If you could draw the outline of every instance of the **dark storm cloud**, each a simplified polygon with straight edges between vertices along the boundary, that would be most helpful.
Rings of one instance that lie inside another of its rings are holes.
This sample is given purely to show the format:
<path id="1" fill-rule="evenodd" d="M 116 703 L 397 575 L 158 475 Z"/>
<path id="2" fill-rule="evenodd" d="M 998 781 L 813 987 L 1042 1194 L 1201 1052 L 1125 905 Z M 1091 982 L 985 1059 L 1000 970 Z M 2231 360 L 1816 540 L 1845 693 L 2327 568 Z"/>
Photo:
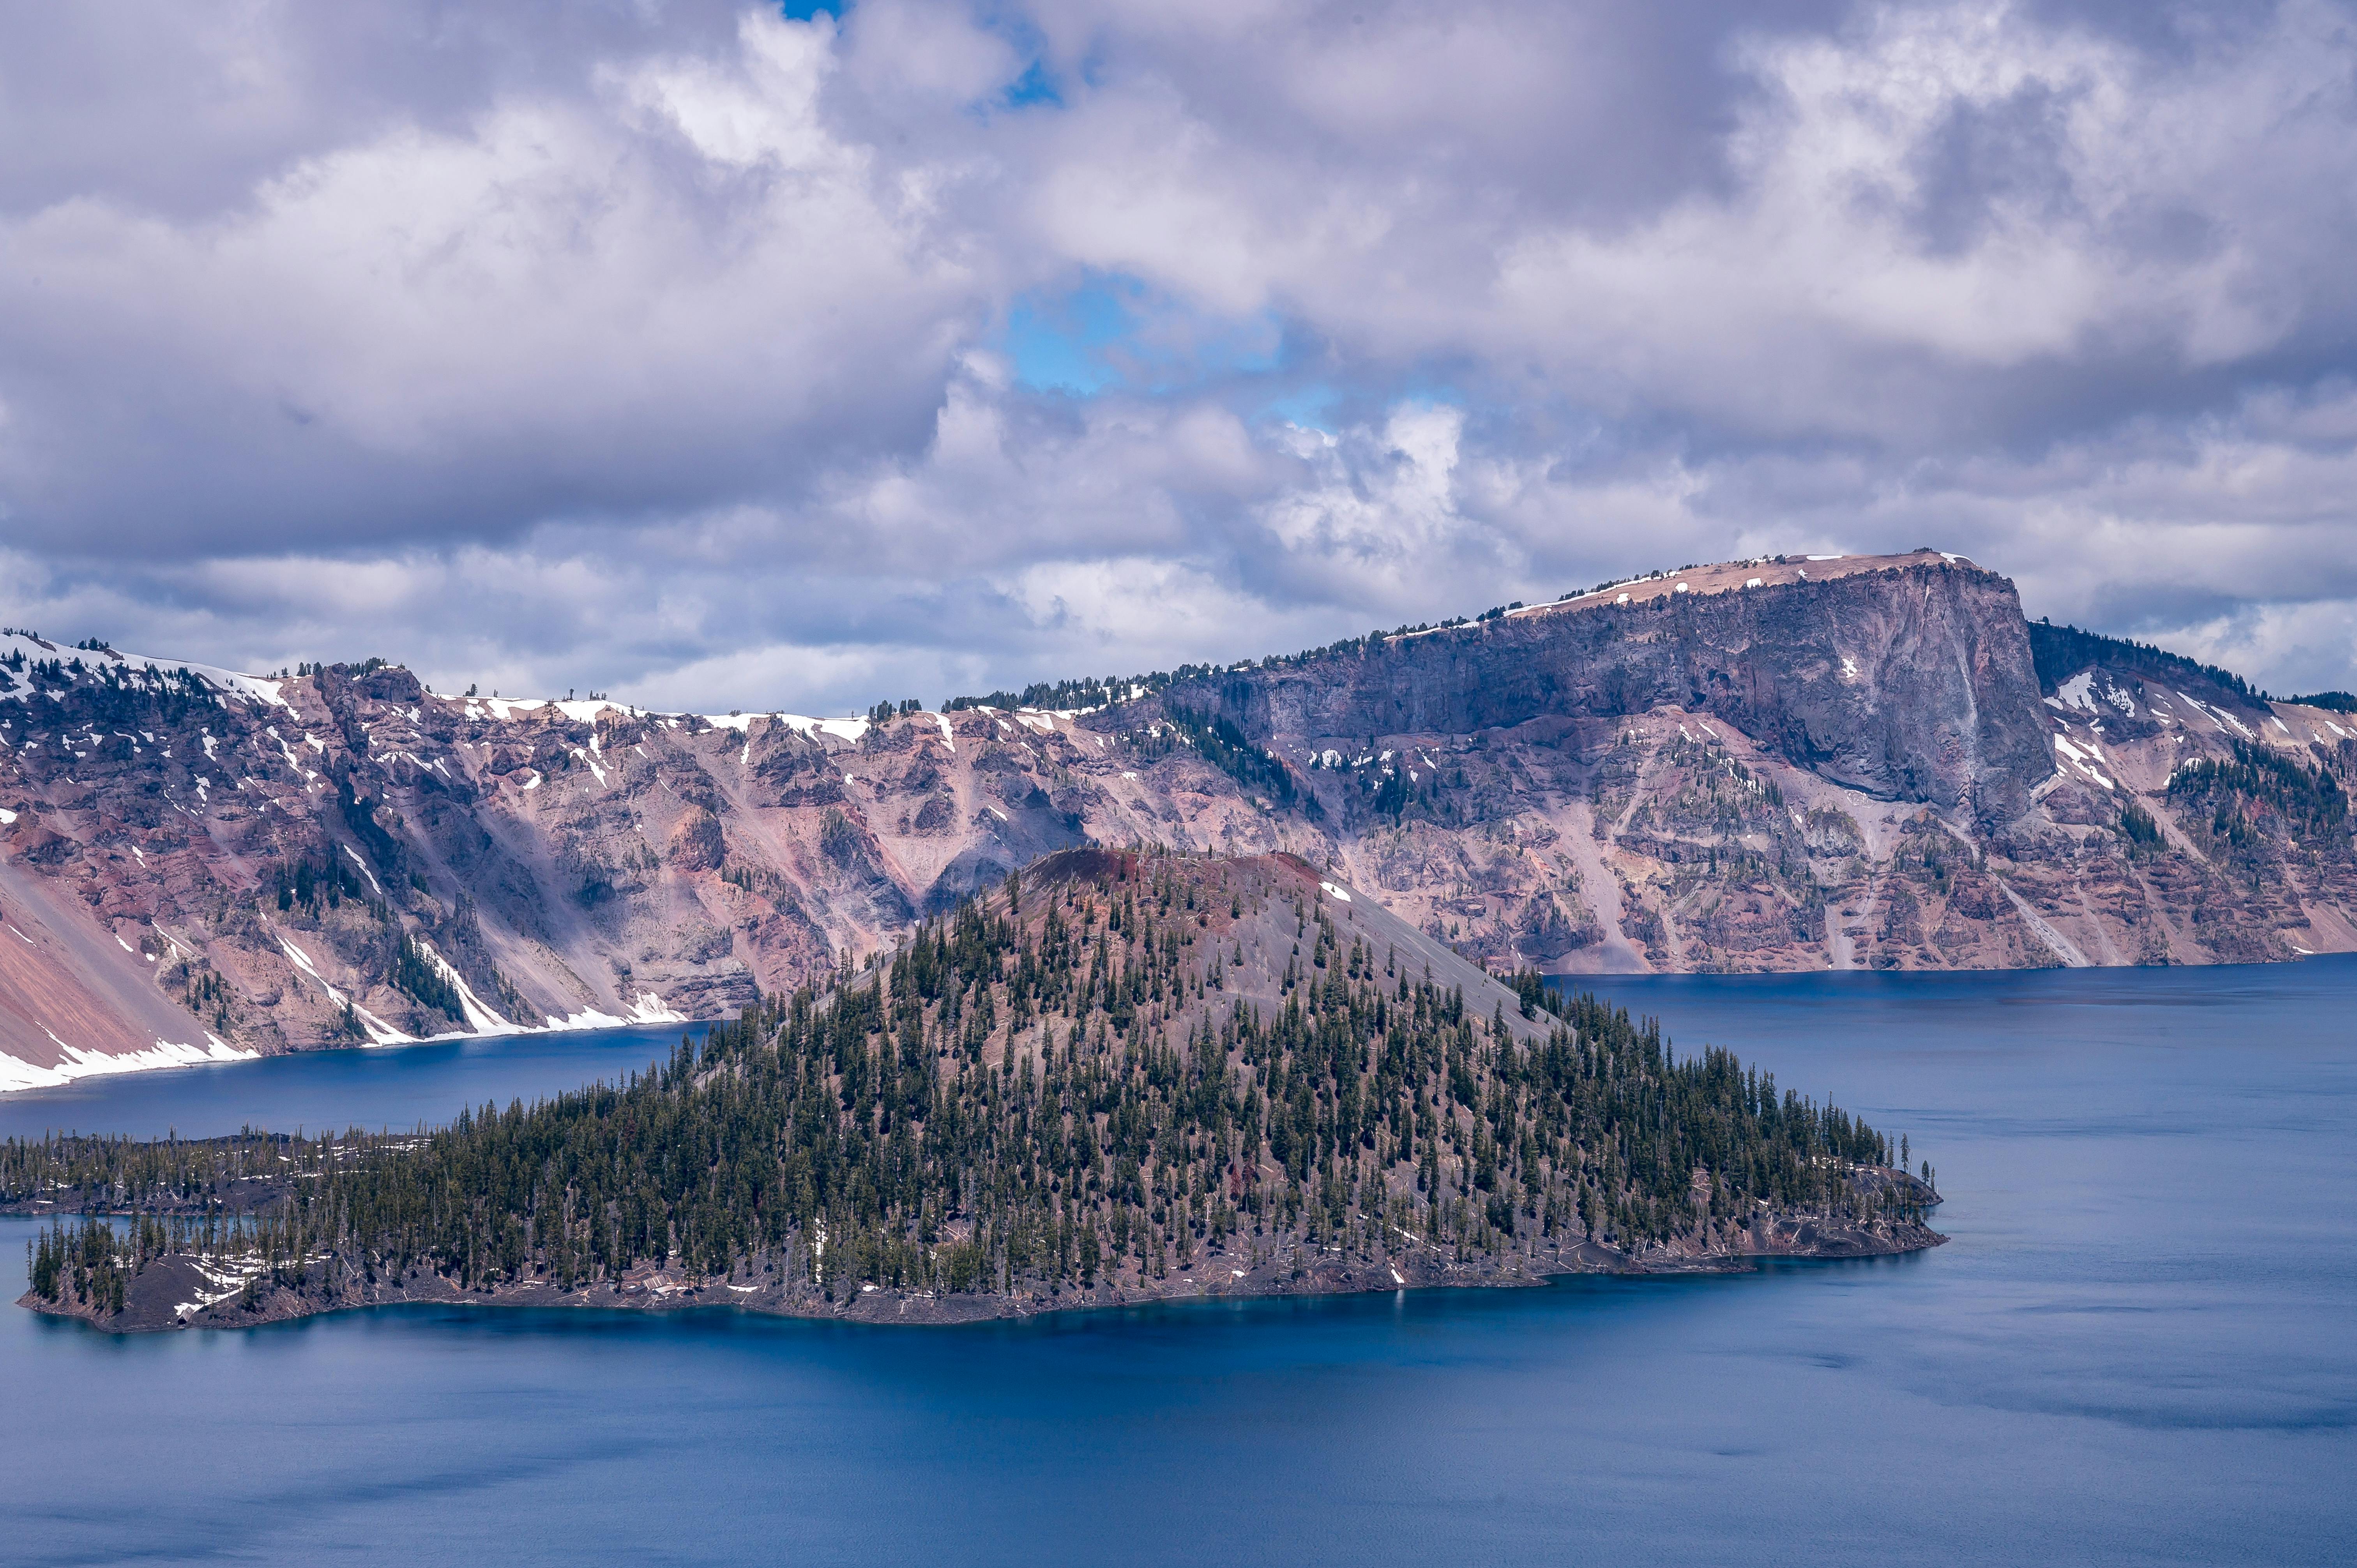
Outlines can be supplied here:
<path id="1" fill-rule="evenodd" d="M 11 7 L 0 73 L 0 607 L 14 621 L 254 666 L 382 651 L 451 684 L 614 689 L 655 703 L 817 707 L 1266 651 L 1585 585 L 1610 573 L 1748 551 L 1945 545 L 2017 575 L 2031 610 L 2178 641 L 2280 687 L 2348 684 L 2357 639 L 2356 487 L 2357 39 L 2349 6 L 2312 1 L 2210 10 L 2105 4 L 1609 5 L 864 0 L 837 19 L 718 5 L 449 5 L 370 0 L 348 7 Z"/>

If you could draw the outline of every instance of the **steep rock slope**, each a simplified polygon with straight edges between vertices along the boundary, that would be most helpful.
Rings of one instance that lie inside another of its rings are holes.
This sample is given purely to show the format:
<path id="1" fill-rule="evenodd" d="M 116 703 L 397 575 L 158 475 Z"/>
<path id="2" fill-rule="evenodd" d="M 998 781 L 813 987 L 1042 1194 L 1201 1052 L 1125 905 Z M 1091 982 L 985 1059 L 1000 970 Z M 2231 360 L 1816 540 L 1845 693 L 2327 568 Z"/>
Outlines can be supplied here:
<path id="1" fill-rule="evenodd" d="M 136 1064 L 513 1028 L 724 1015 L 879 944 L 1044 852 L 1083 843 L 1167 839 L 1180 810 L 1230 811 L 1252 830 L 1225 839 L 1247 848 L 1318 847 L 1315 834 L 1261 818 L 1216 769 L 1173 756 L 1145 783 L 1129 744 L 1044 714 L 911 714 L 883 725 L 777 714 L 649 714 L 603 702 L 530 703 L 427 693 L 405 669 L 371 663 L 269 681 L 11 635 L 0 646 L 0 919 L 14 948 L 0 957 L 0 1081 L 15 1087 Z"/>
<path id="2" fill-rule="evenodd" d="M 1806 564 L 1779 564 L 1695 572 L 1500 616 L 1471 627 L 1408 634 L 1305 666 L 1238 671 L 1172 686 L 1163 702 L 1213 711 L 1284 748 L 1379 750 L 1385 739 L 1506 732 L 1534 721 L 1615 719 L 1670 708 L 1724 721 L 1792 764 L 1870 795 L 1922 801 L 1986 824 L 2018 817 L 2048 765 L 2029 645 L 2013 585 L 1968 563 L 1932 555 L 1927 562 L 1864 560 Z"/>
<path id="3" fill-rule="evenodd" d="M 996 708 L 823 721 L 783 714 L 655 714 L 612 703 L 441 696 L 379 660 L 275 681 L 7 634 L 0 653 L 0 1082 L 325 1045 L 631 1018 L 719 1017 L 880 946 L 1039 855 L 1072 845 L 1151 843 L 1229 854 L 1291 852 L 1371 893 L 1427 936 L 1491 966 L 1604 972 L 2244 961 L 2357 948 L 2357 871 L 2341 781 L 2357 763 L 2357 723 L 2338 710 L 2265 701 L 2230 675 L 2138 646 L 2024 622 L 2010 583 L 1965 561 L 1929 552 L 1905 557 L 1760 560 L 1665 575 L 1539 606 L 1129 688 L 1116 705 L 1063 713 Z"/>
<path id="4" fill-rule="evenodd" d="M 1499 963 L 1572 971 L 1931 968 L 2261 961 L 2357 947 L 2355 873 L 2341 782 L 2357 762 L 2357 732 L 2344 713 L 2266 701 L 2229 673 L 2117 640 L 2024 623 L 2011 585 L 1962 559 L 1924 551 L 1913 556 L 1753 561 L 1663 575 L 1540 606 L 1169 683 L 1153 703 L 1167 718 L 1202 714 L 1295 763 L 1291 814 L 1314 818 L 1339 865 L 1424 928 Z"/>

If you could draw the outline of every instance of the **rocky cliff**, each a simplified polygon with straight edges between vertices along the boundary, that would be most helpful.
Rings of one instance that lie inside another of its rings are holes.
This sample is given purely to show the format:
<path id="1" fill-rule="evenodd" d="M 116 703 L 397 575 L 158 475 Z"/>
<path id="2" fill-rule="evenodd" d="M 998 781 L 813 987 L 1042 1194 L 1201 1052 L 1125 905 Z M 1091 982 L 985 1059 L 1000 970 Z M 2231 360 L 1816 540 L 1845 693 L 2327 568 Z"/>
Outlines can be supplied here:
<path id="1" fill-rule="evenodd" d="M 1958 557 L 1914 556 L 1738 562 L 1618 585 L 1566 600 L 1125 689 L 1125 702 L 1082 712 L 985 707 L 868 720 L 649 713 L 619 704 L 439 695 L 379 660 L 274 680 L 8 634 L 0 654 L 0 1082 L 32 1085 L 92 1070 L 458 1032 L 719 1015 L 879 945 L 1040 854 L 1086 842 L 1301 854 L 1476 960 L 1555 971 L 1740 970 L 2244 961 L 2357 949 L 2357 870 L 2341 781 L 2357 762 L 2357 725 L 2338 710 L 2264 701 L 2231 676 L 2136 645 L 2026 624 L 2010 583 Z"/>
<path id="2" fill-rule="evenodd" d="M 1668 710 L 1722 721 L 1790 764 L 1872 796 L 1921 802 L 1986 825 L 2017 818 L 2050 764 L 2026 628 L 2011 583 L 1964 562 L 1936 556 L 1874 570 L 1871 558 L 1839 564 L 1760 563 L 1701 570 L 1445 628 L 1367 642 L 1352 656 L 1200 679 L 1170 688 L 1164 701 L 1214 711 L 1289 751 L 1334 748 L 1363 757 L 1388 739 L 1487 735 L 1568 721 L 1613 721 Z"/>

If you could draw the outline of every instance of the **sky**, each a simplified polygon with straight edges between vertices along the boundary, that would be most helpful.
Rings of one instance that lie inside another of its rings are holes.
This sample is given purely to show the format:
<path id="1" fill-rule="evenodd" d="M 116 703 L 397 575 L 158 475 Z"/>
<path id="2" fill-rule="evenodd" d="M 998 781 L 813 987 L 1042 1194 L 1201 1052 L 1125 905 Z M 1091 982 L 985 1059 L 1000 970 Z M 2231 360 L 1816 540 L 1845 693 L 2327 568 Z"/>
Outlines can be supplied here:
<path id="1" fill-rule="evenodd" d="M 250 670 L 383 655 L 445 690 L 603 693 L 655 707 L 820 712 L 1282 652 L 1668 566 L 1759 553 L 1946 548 L 2014 578 L 2028 611 L 2212 658 L 2281 693 L 2357 685 L 2357 6 L 2039 0 L 1926 5 L 1222 0 L 877 0 L 778 9 L 673 0 L 407 0 L 117 6 L 0 4 L 0 621 Z"/>

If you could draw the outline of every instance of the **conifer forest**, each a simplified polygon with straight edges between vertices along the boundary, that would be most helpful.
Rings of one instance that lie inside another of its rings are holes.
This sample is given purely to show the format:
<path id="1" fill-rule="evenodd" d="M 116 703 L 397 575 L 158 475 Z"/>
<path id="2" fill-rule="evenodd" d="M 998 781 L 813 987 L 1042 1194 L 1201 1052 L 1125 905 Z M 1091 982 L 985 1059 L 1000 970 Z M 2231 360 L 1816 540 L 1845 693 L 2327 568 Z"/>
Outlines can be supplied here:
<path id="1" fill-rule="evenodd" d="M 1499 983 L 1290 860 L 1081 850 L 1054 854 L 829 983 L 765 999 L 633 1076 L 535 1103 L 472 1108 L 441 1129 L 315 1135 L 257 1132 L 207 1141 L 52 1138 L 0 1144 L 0 1203 L 57 1217 L 31 1250 L 33 1296 L 103 1318 L 156 1259 L 173 1259 L 211 1285 L 197 1305 L 214 1316 L 279 1298 L 283 1313 L 436 1293 L 718 1300 L 808 1313 L 866 1295 L 1060 1305 L 1167 1293 L 1199 1273 L 1262 1288 L 1532 1277 L 1561 1269 L 1731 1259 L 1837 1233 L 1852 1251 L 1930 1246 L 1931 1168 L 1906 1175 L 1884 1134 L 1838 1108 L 1803 1098 L 1724 1048 L 1676 1053 L 1656 1026 L 1587 994 L 1568 1000 L 1531 972 Z"/>

